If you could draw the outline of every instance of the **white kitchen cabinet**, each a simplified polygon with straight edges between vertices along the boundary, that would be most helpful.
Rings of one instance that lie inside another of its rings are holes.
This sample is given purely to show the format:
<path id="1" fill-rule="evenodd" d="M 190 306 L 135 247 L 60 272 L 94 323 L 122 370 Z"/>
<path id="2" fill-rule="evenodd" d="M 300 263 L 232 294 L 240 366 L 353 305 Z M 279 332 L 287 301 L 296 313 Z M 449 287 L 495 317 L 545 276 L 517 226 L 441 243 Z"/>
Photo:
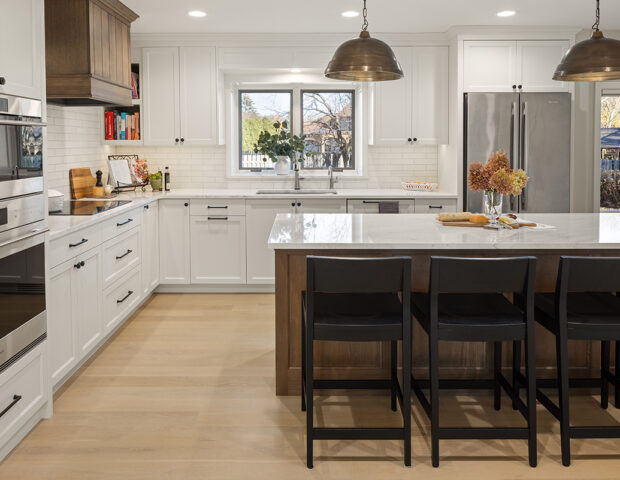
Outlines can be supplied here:
<path id="1" fill-rule="evenodd" d="M 296 199 L 296 213 L 346 213 L 346 199 L 303 199 Z"/>
<path id="2" fill-rule="evenodd" d="M 144 133 L 144 145 L 192 145 L 196 146 L 213 145 L 217 143 L 216 126 L 216 113 L 217 109 L 215 51 L 214 47 L 155 47 L 143 49 L 142 73 L 141 77 L 143 97 Z"/>
<path id="3" fill-rule="evenodd" d="M 160 252 L 160 284 L 190 284 L 190 215 L 189 200 L 177 199 L 165 199 L 160 201 L 159 212 Z"/>
<path id="4" fill-rule="evenodd" d="M 274 251 L 268 247 L 268 239 L 277 213 L 294 213 L 296 203 L 295 199 L 268 199 L 264 200 L 247 200 L 246 205 L 247 257 L 247 284 L 275 284 Z"/>
<path id="5" fill-rule="evenodd" d="M 544 41 L 464 41 L 463 87 L 465 92 L 511 92 L 515 91 L 534 92 L 568 91 L 568 84 L 564 82 L 557 82 L 552 79 L 553 72 L 569 46 L 568 40 L 554 41 Z"/>
<path id="6" fill-rule="evenodd" d="M 214 215 L 208 216 L 191 216 L 191 282 L 198 284 L 202 283 L 211 284 L 246 284 L 246 233 L 244 216 Z"/>
<path id="7" fill-rule="evenodd" d="M 435 213 L 437 214 L 442 213 L 457 212 L 457 199 L 415 199 L 415 213 Z"/>
<path id="8" fill-rule="evenodd" d="M 52 385 L 56 384 L 68 374 L 78 361 L 75 319 L 73 314 L 72 303 L 72 287 L 75 274 L 75 258 L 51 269 L 49 279 L 49 294 L 47 302 L 48 328 L 48 336 L 50 347 L 50 369 Z"/>
<path id="9" fill-rule="evenodd" d="M 102 307 L 104 322 L 104 328 L 106 335 L 120 324 L 139 303 L 142 299 L 141 290 L 141 274 L 139 266 L 129 272 L 129 273 L 103 292 Z"/>
<path id="10" fill-rule="evenodd" d="M 373 213 L 378 214 L 380 210 L 380 203 L 385 203 L 398 202 L 399 209 L 399 213 L 415 213 L 415 204 L 416 200 L 390 199 L 351 199 L 347 201 L 347 213 Z"/>
<path id="11" fill-rule="evenodd" d="M 374 145 L 445 144 L 449 143 L 449 47 L 430 47 L 396 47 L 394 50 L 403 70 L 404 78 L 394 81 L 377 83 L 375 87 L 374 118 Z"/>
<path id="12" fill-rule="evenodd" d="M 90 352 L 103 337 L 103 329 L 101 311 L 101 279 L 102 273 L 100 248 L 96 248 L 76 257 L 71 281 L 72 311 L 76 325 L 77 349 L 80 359 Z"/>
<path id="13" fill-rule="evenodd" d="M 43 0 L 3 0 L 0 18 L 0 77 L 4 79 L 4 84 L 0 84 L 0 93 L 8 94 L 37 99 L 41 99 L 43 94 L 44 45 Z"/>
<path id="14" fill-rule="evenodd" d="M 142 247 L 141 251 L 142 255 L 141 267 L 142 273 L 142 286 L 143 294 L 147 295 L 155 289 L 159 283 L 159 267 L 160 250 L 159 247 L 159 211 L 158 202 L 153 202 L 144 206 L 144 210 L 142 218 Z"/>
<path id="15" fill-rule="evenodd" d="M 142 70 L 140 79 L 141 83 L 143 108 L 143 137 L 145 145 L 174 145 L 176 140 L 180 139 L 180 113 L 179 106 L 180 102 L 179 79 L 179 48 L 143 48 Z"/>

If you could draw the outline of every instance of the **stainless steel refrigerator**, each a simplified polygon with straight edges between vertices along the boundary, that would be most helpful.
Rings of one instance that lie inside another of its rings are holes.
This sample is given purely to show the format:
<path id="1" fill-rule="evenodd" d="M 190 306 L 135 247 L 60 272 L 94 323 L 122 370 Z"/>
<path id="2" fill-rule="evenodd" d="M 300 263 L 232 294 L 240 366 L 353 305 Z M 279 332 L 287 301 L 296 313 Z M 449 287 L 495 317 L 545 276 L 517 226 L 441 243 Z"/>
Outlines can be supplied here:
<path id="1" fill-rule="evenodd" d="M 504 199 L 503 211 L 530 213 L 570 212 L 571 104 L 570 93 L 466 93 L 465 97 L 464 110 L 465 117 L 464 172 L 464 210 L 472 212 L 482 211 L 482 192 L 470 192 L 467 186 L 468 164 L 478 161 L 484 163 L 494 151 L 504 149 L 509 156 L 512 168 L 523 168 L 531 178 L 521 196 Z"/>

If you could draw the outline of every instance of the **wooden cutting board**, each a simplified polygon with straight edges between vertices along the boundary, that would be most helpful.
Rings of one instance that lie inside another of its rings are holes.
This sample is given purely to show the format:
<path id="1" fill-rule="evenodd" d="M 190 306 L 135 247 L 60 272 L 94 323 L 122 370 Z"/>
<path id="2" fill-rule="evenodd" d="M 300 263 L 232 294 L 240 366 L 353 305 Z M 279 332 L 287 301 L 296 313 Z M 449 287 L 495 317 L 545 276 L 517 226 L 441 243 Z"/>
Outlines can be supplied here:
<path id="1" fill-rule="evenodd" d="M 467 227 L 483 227 L 490 224 L 483 224 L 464 221 L 462 222 L 441 222 L 444 226 Z M 534 227 L 538 224 L 527 222 L 520 222 L 510 225 L 513 229 L 517 229 L 521 227 Z"/>
<path id="2" fill-rule="evenodd" d="M 78 199 L 88 197 L 92 197 L 93 189 L 97 179 L 92 174 L 90 168 L 75 168 L 69 170 L 71 195 L 72 199 Z"/>

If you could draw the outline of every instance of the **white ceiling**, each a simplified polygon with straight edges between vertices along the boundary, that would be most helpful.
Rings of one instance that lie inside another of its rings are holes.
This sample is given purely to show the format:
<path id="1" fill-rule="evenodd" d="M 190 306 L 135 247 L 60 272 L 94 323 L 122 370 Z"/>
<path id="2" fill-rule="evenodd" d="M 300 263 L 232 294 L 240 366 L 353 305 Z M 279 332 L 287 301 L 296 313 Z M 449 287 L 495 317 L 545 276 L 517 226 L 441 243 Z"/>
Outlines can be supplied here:
<path id="1" fill-rule="evenodd" d="M 362 0 L 123 0 L 126 5 L 138 13 L 140 17 L 132 26 L 132 31 L 143 33 L 248 32 L 286 33 L 295 32 L 356 32 L 360 30 L 361 18 L 342 18 L 340 12 L 347 10 L 361 10 Z M 368 0 L 369 32 L 443 32 L 451 27 L 468 25 L 563 26 L 589 28 L 593 21 L 595 5 L 595 0 Z M 601 0 L 602 29 L 620 29 L 620 0 Z M 497 18 L 496 13 L 501 10 L 516 10 L 518 15 L 508 18 Z M 192 18 L 187 15 L 188 10 L 203 10 L 209 14 L 204 18 Z"/>

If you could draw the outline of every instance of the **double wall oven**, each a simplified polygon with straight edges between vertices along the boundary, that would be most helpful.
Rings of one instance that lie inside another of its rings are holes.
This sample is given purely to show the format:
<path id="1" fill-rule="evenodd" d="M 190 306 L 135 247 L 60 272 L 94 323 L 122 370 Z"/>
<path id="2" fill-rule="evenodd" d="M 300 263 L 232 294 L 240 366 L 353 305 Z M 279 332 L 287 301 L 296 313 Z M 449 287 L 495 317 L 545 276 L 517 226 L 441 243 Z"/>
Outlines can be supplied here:
<path id="1" fill-rule="evenodd" d="M 43 192 L 43 129 L 44 125 L 41 121 L 41 101 L 0 94 L 0 370 L 4 368 L 46 337 L 45 258 L 44 243 L 45 221 L 45 200 Z"/>

